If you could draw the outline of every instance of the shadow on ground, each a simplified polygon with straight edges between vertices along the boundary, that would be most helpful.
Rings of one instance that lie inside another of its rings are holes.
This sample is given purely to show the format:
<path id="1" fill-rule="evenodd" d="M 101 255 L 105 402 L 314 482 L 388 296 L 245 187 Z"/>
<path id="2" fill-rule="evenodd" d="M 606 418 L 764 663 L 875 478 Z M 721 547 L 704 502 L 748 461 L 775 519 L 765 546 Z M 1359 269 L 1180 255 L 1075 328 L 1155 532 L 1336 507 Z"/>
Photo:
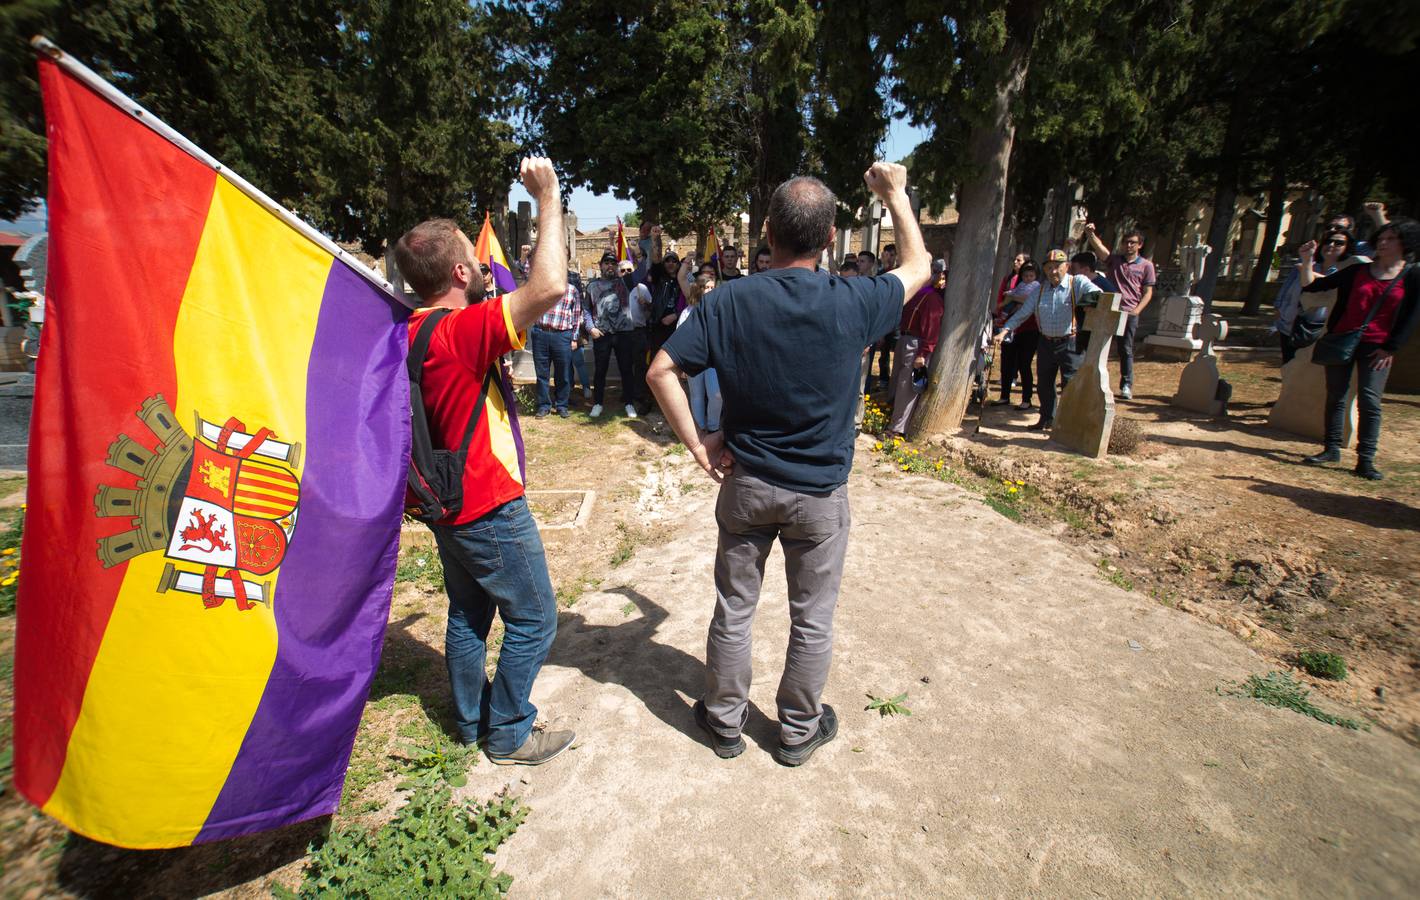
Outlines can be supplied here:
<path id="1" fill-rule="evenodd" d="M 1257 493 L 1286 499 L 1315 514 L 1346 520 L 1381 529 L 1394 530 L 1420 529 L 1420 510 L 1388 498 L 1319 490 L 1312 488 L 1269 481 L 1247 476 L 1224 476 L 1217 476 L 1224 480 L 1247 481 L 1254 482 L 1247 489 Z"/>

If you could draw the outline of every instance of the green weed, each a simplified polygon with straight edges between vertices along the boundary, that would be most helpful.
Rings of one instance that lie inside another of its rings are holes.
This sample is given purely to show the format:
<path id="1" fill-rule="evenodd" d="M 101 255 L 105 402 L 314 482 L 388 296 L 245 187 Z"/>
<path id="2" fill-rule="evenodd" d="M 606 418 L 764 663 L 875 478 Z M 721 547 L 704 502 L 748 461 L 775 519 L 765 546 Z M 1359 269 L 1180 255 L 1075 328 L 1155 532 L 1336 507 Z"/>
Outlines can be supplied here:
<path id="1" fill-rule="evenodd" d="M 440 591 L 444 590 L 444 576 L 442 562 L 436 548 L 416 546 L 401 551 L 396 570 L 396 583 L 412 583 L 426 590 Z"/>
<path id="2" fill-rule="evenodd" d="M 493 898 L 505 894 L 511 885 L 511 876 L 494 872 L 492 855 L 517 829 L 528 813 L 517 798 L 504 795 L 488 805 L 455 802 L 447 783 L 421 783 L 393 820 L 373 832 L 356 824 L 333 829 L 323 841 L 308 848 L 311 855 L 303 869 L 304 881 L 296 892 L 278 888 L 275 896 L 286 898 L 364 897 L 371 898 L 429 897 Z"/>
<path id="3" fill-rule="evenodd" d="M 865 707 L 865 711 L 877 711 L 881 717 L 885 717 L 898 715 L 911 716 L 913 712 L 903 703 L 908 696 L 907 691 L 889 698 L 880 698 L 870 693 L 866 694 L 870 702 Z"/>
<path id="4" fill-rule="evenodd" d="M 1097 564 L 1101 576 L 1108 582 L 1125 591 L 1132 591 L 1134 587 L 1132 580 L 1117 566 L 1112 563 L 1107 559 L 1100 559 Z"/>
<path id="5" fill-rule="evenodd" d="M 630 560 L 634 554 L 638 544 L 638 536 L 624 523 L 617 523 L 618 542 L 610 561 L 611 567 L 619 566 Z"/>
<path id="6" fill-rule="evenodd" d="M 1290 672 L 1274 671 L 1263 676 L 1252 675 L 1243 683 L 1231 683 L 1226 691 L 1216 689 L 1220 694 L 1249 697 L 1270 706 L 1287 709 L 1309 716 L 1321 722 L 1352 730 L 1371 730 L 1368 724 L 1328 713 L 1313 704 L 1310 700 L 1310 691 L 1294 679 Z"/>
<path id="7" fill-rule="evenodd" d="M 1344 680 L 1349 676 L 1344 658 L 1335 653 L 1315 651 L 1307 651 L 1298 654 L 1298 661 L 1303 670 L 1314 677 L 1338 681 Z"/>

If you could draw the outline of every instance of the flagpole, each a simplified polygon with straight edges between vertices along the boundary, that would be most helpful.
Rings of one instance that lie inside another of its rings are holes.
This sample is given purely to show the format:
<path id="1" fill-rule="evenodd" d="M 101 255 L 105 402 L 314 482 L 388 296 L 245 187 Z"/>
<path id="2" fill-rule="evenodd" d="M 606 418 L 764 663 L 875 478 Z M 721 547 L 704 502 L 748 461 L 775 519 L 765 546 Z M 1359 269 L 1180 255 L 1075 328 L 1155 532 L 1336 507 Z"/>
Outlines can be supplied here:
<path id="1" fill-rule="evenodd" d="M 296 231 L 340 260 L 373 285 L 404 305 L 411 305 L 393 289 L 392 284 L 323 234 L 250 183 L 73 57 L 42 36 L 35 36 L 30 43 L 35 52 L 43 54 L 115 106 L 217 173 L 248 197 Z"/>

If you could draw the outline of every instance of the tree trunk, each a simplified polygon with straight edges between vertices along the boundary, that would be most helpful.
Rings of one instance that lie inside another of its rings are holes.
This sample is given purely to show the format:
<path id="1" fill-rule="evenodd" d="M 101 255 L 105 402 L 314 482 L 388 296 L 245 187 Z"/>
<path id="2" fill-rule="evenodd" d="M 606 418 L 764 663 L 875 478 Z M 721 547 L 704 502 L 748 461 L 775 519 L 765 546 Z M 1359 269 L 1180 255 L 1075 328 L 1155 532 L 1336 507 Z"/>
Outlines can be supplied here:
<path id="1" fill-rule="evenodd" d="M 761 199 L 757 193 L 751 199 L 748 211 L 749 218 L 748 225 L 748 237 L 744 254 L 753 260 L 752 255 L 762 241 L 763 224 L 767 213 L 768 195 Z"/>
<path id="2" fill-rule="evenodd" d="M 1212 249 L 1206 262 L 1204 272 L 1194 292 L 1204 301 L 1204 315 L 1210 314 L 1223 256 L 1228 252 L 1228 243 L 1237 203 L 1243 133 L 1247 125 L 1245 113 L 1247 106 L 1243 88 L 1239 87 L 1232 100 L 1219 160 L 1219 167 L 1207 242 Z"/>
<path id="3" fill-rule="evenodd" d="M 1252 276 L 1243 310 L 1243 315 L 1256 315 L 1260 309 L 1263 291 L 1270 271 L 1273 257 L 1281 230 L 1281 222 L 1285 208 L 1286 188 L 1285 168 L 1279 163 L 1275 166 L 1271 184 L 1262 245 Z"/>
<path id="4" fill-rule="evenodd" d="M 958 207 L 961 211 L 953 254 L 953 273 L 948 280 L 944 315 L 926 386 L 909 424 L 909 436 L 913 439 L 941 434 L 960 426 L 969 398 L 975 349 L 990 318 L 996 285 L 991 282 L 1002 224 L 1009 159 L 1016 129 L 1010 110 L 1023 85 L 1027 71 L 1031 41 L 1040 13 L 1038 4 L 1025 4 L 1022 27 L 1009 37 L 1003 52 L 1007 67 L 988 116 L 971 129 L 966 148 L 976 174 L 962 186 Z"/>

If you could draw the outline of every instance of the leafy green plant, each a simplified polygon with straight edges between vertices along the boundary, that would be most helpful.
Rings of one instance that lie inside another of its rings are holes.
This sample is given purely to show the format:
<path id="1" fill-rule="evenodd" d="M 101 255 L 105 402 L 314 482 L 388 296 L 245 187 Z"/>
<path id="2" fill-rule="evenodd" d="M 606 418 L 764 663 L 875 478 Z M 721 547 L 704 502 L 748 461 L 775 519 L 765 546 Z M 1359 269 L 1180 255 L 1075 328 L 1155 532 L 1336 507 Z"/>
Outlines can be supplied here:
<path id="1" fill-rule="evenodd" d="M 865 394 L 864 416 L 862 424 L 862 432 L 870 434 L 881 434 L 887 430 L 889 423 L 889 409 L 879 404 L 869 396 Z"/>
<path id="2" fill-rule="evenodd" d="M 1126 591 L 1132 591 L 1134 587 L 1132 580 L 1120 569 L 1107 559 L 1101 559 L 1096 563 L 1101 575 L 1106 581 Z"/>
<path id="3" fill-rule="evenodd" d="M 619 566 L 630 560 L 634 554 L 638 544 L 638 536 L 624 523 L 618 523 L 616 527 L 618 534 L 618 543 L 609 562 L 614 567 Z"/>
<path id="4" fill-rule="evenodd" d="M 1298 661 L 1302 669 L 1314 677 L 1338 681 L 1345 680 L 1348 676 L 1347 666 L 1343 657 L 1334 653 L 1318 651 L 1306 651 L 1298 654 Z"/>
<path id="5" fill-rule="evenodd" d="M 877 711 L 881 717 L 885 717 L 898 715 L 911 716 L 912 712 L 904 703 L 908 695 L 907 691 L 888 698 L 880 698 L 870 693 L 866 695 L 870 701 L 864 711 Z"/>
<path id="6" fill-rule="evenodd" d="M 523 385 L 515 388 L 514 392 L 519 414 L 530 416 L 536 414 L 537 406 L 536 386 L 532 385 Z"/>
<path id="7" fill-rule="evenodd" d="M 444 577 L 442 561 L 436 548 L 430 547 L 414 546 L 401 551 L 397 565 L 395 579 L 397 583 L 413 583 L 426 589 L 440 591 L 444 589 Z"/>
<path id="8" fill-rule="evenodd" d="M 393 757 L 400 761 L 409 777 L 397 786 L 401 789 L 416 787 L 420 784 L 442 782 L 457 788 L 467 784 L 467 770 L 477 757 L 470 747 L 457 744 L 440 733 L 435 739 L 432 746 L 426 747 L 405 743 L 398 746 L 402 756 Z"/>
<path id="9" fill-rule="evenodd" d="M 1277 671 L 1262 675 L 1253 675 L 1241 683 L 1232 682 L 1226 691 L 1218 691 L 1227 695 L 1248 697 L 1268 705 L 1291 710 L 1313 718 L 1321 722 L 1352 730 L 1371 730 L 1369 725 L 1352 719 L 1341 717 L 1325 712 L 1310 701 L 1310 691 L 1294 679 L 1290 672 Z"/>
<path id="10" fill-rule="evenodd" d="M 278 898 L 330 898 L 334 897 L 393 898 L 421 897 L 496 898 L 506 893 L 513 878 L 494 872 L 491 856 L 517 829 L 529 812 L 517 798 L 504 795 L 490 804 L 467 804 L 453 801 L 451 789 L 444 783 L 421 783 L 392 821 L 374 831 L 355 825 L 333 829 L 323 841 L 310 847 L 302 884 L 296 892 L 278 888 Z"/>

